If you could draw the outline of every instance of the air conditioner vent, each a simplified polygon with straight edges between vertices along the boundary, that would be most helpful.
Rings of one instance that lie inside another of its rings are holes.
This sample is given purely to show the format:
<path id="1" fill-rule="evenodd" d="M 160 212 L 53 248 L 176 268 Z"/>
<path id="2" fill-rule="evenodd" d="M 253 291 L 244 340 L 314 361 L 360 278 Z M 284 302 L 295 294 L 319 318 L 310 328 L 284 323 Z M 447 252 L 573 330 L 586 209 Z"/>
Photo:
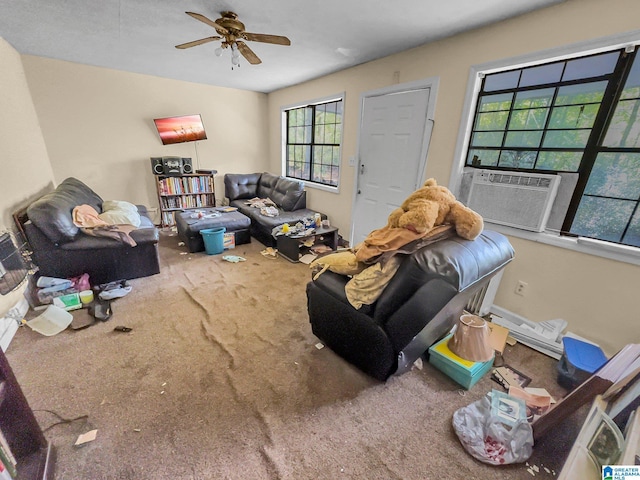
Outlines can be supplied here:
<path id="1" fill-rule="evenodd" d="M 518 175 L 498 173 L 493 173 L 489 175 L 489 182 L 494 183 L 513 185 L 519 185 L 546 188 L 550 188 L 552 181 L 546 177 L 526 175 Z"/>
<path id="2" fill-rule="evenodd" d="M 560 176 L 555 175 L 497 171 L 477 169 L 474 173 L 469 194 L 468 206 L 483 216 L 485 221 L 538 232 L 543 232 L 557 192 Z"/>

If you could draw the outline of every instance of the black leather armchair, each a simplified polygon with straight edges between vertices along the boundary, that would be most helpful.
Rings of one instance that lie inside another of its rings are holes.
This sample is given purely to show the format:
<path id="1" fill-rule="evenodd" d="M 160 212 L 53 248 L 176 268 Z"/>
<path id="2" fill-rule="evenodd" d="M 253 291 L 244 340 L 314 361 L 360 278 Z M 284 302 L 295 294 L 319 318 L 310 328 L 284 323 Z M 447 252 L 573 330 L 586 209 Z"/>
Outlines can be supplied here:
<path id="1" fill-rule="evenodd" d="M 456 236 L 432 243 L 406 256 L 394 276 L 375 303 L 356 310 L 347 300 L 345 286 L 350 277 L 327 271 L 307 284 L 308 311 L 313 333 L 336 353 L 376 379 L 385 380 L 391 375 L 403 373 L 437 341 L 451 329 L 470 299 L 513 259 L 514 251 L 506 237 L 494 231 L 486 230 L 472 242 Z"/>
<path id="2" fill-rule="evenodd" d="M 137 244 L 135 248 L 108 237 L 93 237 L 85 234 L 73 223 L 72 214 L 74 207 L 84 204 L 94 207 L 98 212 L 102 212 L 102 198 L 89 187 L 78 179 L 71 177 L 66 179 L 54 190 L 44 195 L 29 205 L 25 211 L 18 212 L 15 216 L 18 228 L 23 232 L 33 252 L 33 260 L 37 265 L 41 275 L 64 278 L 76 277 L 84 273 L 89 274 L 90 280 L 94 285 L 118 280 L 140 278 L 160 273 L 160 265 L 158 249 L 159 232 L 147 214 L 146 206 L 137 205 L 141 220 L 140 227 L 129 234 Z"/>

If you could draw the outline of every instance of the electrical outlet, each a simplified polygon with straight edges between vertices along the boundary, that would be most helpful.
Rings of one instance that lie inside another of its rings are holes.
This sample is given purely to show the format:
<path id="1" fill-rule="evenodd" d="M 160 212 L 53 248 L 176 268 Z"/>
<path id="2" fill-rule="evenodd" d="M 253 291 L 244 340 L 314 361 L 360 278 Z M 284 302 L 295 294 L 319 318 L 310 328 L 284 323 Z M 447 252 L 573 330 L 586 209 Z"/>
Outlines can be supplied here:
<path id="1" fill-rule="evenodd" d="M 514 290 L 515 294 L 522 296 L 525 296 L 528 288 L 528 283 L 527 283 L 523 281 L 518 281 Z"/>

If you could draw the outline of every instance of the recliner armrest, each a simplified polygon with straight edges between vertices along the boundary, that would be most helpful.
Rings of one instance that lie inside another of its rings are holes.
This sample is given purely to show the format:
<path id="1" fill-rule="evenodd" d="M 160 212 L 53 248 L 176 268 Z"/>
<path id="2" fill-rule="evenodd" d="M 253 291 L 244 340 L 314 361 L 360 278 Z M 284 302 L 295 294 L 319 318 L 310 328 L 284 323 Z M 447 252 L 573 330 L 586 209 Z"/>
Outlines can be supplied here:
<path id="1" fill-rule="evenodd" d="M 346 295 L 345 287 L 350 279 L 349 276 L 338 274 L 330 271 L 326 271 L 313 281 L 314 284 L 333 297 L 343 303 L 349 306 L 354 312 L 358 312 L 365 315 L 372 316 L 374 309 L 374 305 L 363 305 L 360 309 L 356 310 L 350 303 Z"/>
<path id="2" fill-rule="evenodd" d="M 345 286 L 350 277 L 329 271 L 326 271 L 319 275 L 317 279 L 312 281 L 317 285 L 335 298 L 345 303 L 349 303 L 345 291 Z"/>

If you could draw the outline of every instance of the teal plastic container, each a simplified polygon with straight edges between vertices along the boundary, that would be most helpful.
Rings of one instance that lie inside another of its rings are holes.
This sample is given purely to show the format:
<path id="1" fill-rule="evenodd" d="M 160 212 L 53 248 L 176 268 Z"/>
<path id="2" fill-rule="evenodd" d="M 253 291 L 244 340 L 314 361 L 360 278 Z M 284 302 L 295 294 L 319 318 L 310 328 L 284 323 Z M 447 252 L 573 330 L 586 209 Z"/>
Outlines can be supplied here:
<path id="1" fill-rule="evenodd" d="M 204 229 L 200 231 L 201 236 L 202 235 L 204 243 L 206 253 L 209 255 L 221 254 L 224 250 L 224 235 L 226 231 L 226 227 L 216 227 L 218 228 Z"/>

